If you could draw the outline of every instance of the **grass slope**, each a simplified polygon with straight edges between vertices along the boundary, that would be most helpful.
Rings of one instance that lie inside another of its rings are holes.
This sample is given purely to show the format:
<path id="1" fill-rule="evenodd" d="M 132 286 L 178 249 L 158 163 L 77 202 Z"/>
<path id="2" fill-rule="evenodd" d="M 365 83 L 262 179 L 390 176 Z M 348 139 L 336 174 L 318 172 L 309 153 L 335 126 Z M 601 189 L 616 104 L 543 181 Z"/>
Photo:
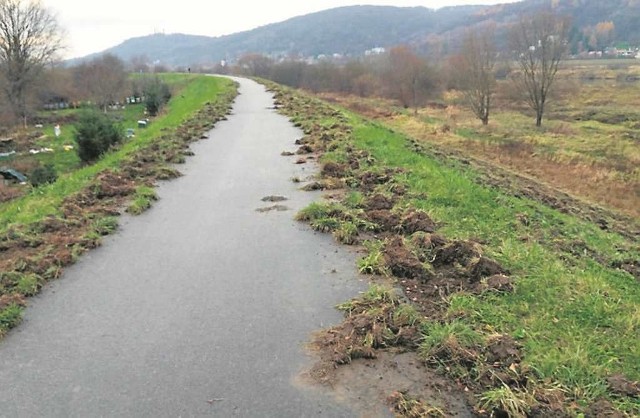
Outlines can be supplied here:
<path id="1" fill-rule="evenodd" d="M 230 88 L 231 84 L 229 80 L 211 77 L 190 77 L 188 84 L 184 81 L 185 76 L 179 75 L 165 75 L 165 81 L 175 84 L 182 84 L 180 93 L 171 100 L 163 114 L 152 122 L 147 129 L 137 131 L 137 135 L 134 140 L 126 143 L 119 149 L 113 152 L 109 153 L 95 164 L 83 167 L 69 174 L 61 176 L 54 184 L 33 189 L 32 193 L 19 199 L 0 205 L 0 233 L 5 232 L 8 226 L 18 224 L 29 224 L 42 219 L 48 215 L 54 215 L 59 214 L 60 204 L 65 197 L 82 189 L 100 172 L 109 169 L 117 168 L 122 160 L 147 146 L 164 131 L 175 129 L 205 103 L 218 95 L 224 90 Z"/>
<path id="2" fill-rule="evenodd" d="M 513 291 L 480 293 L 465 289 L 445 295 L 444 314 L 433 317 L 427 312 L 422 326 L 421 353 L 427 363 L 439 366 L 443 372 L 475 388 L 475 409 L 481 414 L 508 413 L 512 416 L 527 415 L 537 407 L 556 404 L 568 415 L 593 414 L 593 406 L 608 402 L 628 414 L 640 414 L 639 395 L 623 395 L 610 382 L 611 376 L 622 375 L 631 382 L 640 380 L 640 283 L 633 269 L 626 271 L 617 267 L 638 264 L 640 249 L 637 238 L 622 236 L 524 197 L 517 197 L 478 183 L 479 174 L 461 162 L 442 161 L 417 142 L 386 127 L 315 100 L 285 90 L 282 94 L 285 111 L 310 136 L 324 137 L 324 173 L 329 163 L 352 168 L 338 183 L 349 186 L 341 203 L 317 203 L 302 211 L 298 218 L 310 221 L 314 229 L 333 232 L 337 239 L 344 242 L 345 225 L 352 224 L 350 242 L 358 242 L 352 236 L 377 228 L 366 224 L 361 202 L 367 198 L 357 184 L 364 182 L 363 165 L 369 173 L 393 173 L 393 181 L 376 186 L 373 192 L 392 197 L 402 188 L 401 197 L 390 212 L 400 215 L 410 210 L 421 210 L 437 223 L 439 233 L 456 242 L 481 244 L 485 255 L 498 262 L 513 279 Z M 382 233 L 364 242 L 369 254 L 358 263 L 363 273 L 389 274 L 395 260 L 382 252 L 386 248 L 402 246 L 402 242 L 423 241 L 425 236 L 407 235 L 400 239 Z M 521 357 L 499 375 L 481 361 L 483 348 L 505 334 L 522 348 Z M 400 274 L 407 274 L 408 268 L 417 269 L 421 284 L 428 286 L 433 268 L 427 260 L 420 266 L 406 264 Z M 463 352 L 463 368 L 439 357 L 447 345 Z M 349 121 L 339 134 L 329 129 L 342 118 Z M 487 373 L 493 374 L 493 386 L 482 379 Z M 397 286 L 403 286 L 404 280 L 395 276 Z"/>
<path id="3" fill-rule="evenodd" d="M 551 379 L 566 387 L 577 400 L 592 401 L 607 394 L 606 376 L 618 372 L 625 373 L 631 380 L 640 380 L 640 285 L 630 274 L 598 264 L 588 253 L 572 255 L 558 250 L 562 246 L 583 243 L 591 250 L 615 260 L 638 259 L 640 255 L 635 248 L 621 237 L 601 231 L 594 225 L 580 221 L 524 199 L 516 199 L 473 183 L 474 173 L 442 166 L 437 160 L 410 150 L 406 139 L 383 128 L 359 121 L 354 131 L 354 144 L 370 152 L 380 165 L 387 167 L 401 167 L 407 170 L 406 181 L 412 191 L 428 194 L 429 198 L 412 200 L 410 204 L 425 210 L 437 221 L 445 225 L 440 231 L 450 237 L 463 239 L 478 238 L 485 242 L 487 252 L 517 277 L 516 292 L 504 295 L 478 297 L 462 294 L 453 296 L 450 301 L 450 316 L 461 316 L 481 333 L 494 332 L 507 333 L 522 341 L 526 355 L 525 362 L 542 379 Z M 517 219 L 530 219 L 525 226 Z"/>

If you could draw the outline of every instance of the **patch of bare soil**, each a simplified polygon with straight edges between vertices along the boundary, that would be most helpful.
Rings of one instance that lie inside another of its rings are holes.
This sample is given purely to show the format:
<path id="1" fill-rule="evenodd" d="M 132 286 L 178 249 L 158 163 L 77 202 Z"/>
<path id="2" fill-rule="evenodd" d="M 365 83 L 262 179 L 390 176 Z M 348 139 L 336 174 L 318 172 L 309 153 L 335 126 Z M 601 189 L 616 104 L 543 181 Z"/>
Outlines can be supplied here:
<path id="1" fill-rule="evenodd" d="M 623 414 L 614 407 L 612 403 L 605 399 L 600 399 L 589 406 L 585 413 L 585 418 L 625 418 L 625 415 Z"/>
<path id="2" fill-rule="evenodd" d="M 379 352 L 377 359 L 356 359 L 347 367 L 334 368 L 331 372 L 331 380 L 325 383 L 339 402 L 352 407 L 364 417 L 385 417 L 395 412 L 402 416 L 402 402 L 409 397 L 417 399 L 434 413 L 441 412 L 438 416 L 470 417 L 474 416 L 467 404 L 461 388 L 426 367 L 414 352 L 393 349 Z M 316 384 L 315 377 L 306 372 L 299 377 L 299 384 Z M 429 415 L 422 414 L 413 416 L 428 417 Z"/>
<path id="3" fill-rule="evenodd" d="M 426 212 L 411 208 L 405 215 L 401 223 L 401 229 L 404 234 L 410 235 L 416 232 L 423 232 L 430 233 L 434 232 L 437 228 L 436 224 Z"/>
<path id="4" fill-rule="evenodd" d="M 616 374 L 611 376 L 606 380 L 612 392 L 624 396 L 640 398 L 640 383 L 636 381 L 632 381 L 628 379 L 624 376 L 620 374 Z"/>
<path id="5" fill-rule="evenodd" d="M 368 220 L 376 225 L 376 230 L 379 232 L 392 232 L 396 231 L 399 227 L 400 221 L 400 216 L 388 210 L 380 209 L 382 210 L 372 210 L 367 212 L 366 216 Z"/>
<path id="6" fill-rule="evenodd" d="M 402 237 L 398 236 L 390 239 L 383 248 L 384 260 L 385 264 L 395 277 L 402 278 L 415 279 L 419 281 L 428 281 L 433 275 L 431 271 L 427 269 L 414 253 L 413 254 L 404 243 Z"/>
<path id="7" fill-rule="evenodd" d="M 395 200 L 382 194 L 376 193 L 369 197 L 366 201 L 365 207 L 369 211 L 384 210 L 391 210 L 395 204 Z"/>

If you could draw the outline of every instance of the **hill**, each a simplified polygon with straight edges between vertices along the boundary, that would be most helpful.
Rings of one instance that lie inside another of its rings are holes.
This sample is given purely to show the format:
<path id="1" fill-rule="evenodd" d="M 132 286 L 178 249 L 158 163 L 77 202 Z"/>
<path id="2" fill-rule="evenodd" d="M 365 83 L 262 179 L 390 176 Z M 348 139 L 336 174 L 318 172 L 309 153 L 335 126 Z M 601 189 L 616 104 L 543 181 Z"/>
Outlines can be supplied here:
<path id="1" fill-rule="evenodd" d="M 634 45 L 640 44 L 640 0 L 526 0 L 521 2 L 494 6 L 457 6 L 434 10 L 422 7 L 360 6 L 341 7 L 297 17 L 251 30 L 220 37 L 197 36 L 182 34 L 157 34 L 130 39 L 102 53 L 113 53 L 127 61 L 134 57 L 144 55 L 151 61 L 173 66 L 181 66 L 216 63 L 222 60 L 232 61 L 247 53 L 259 53 L 276 57 L 297 55 L 306 57 L 339 54 L 349 56 L 361 55 L 367 50 L 378 47 L 387 47 L 400 44 L 410 44 L 427 53 L 437 50 L 445 53 L 455 48 L 465 28 L 490 22 L 497 25 L 500 34 L 521 15 L 552 6 L 559 13 L 572 17 L 574 28 L 572 32 L 572 45 L 588 45 L 590 31 L 600 22 L 612 22 L 614 29 L 610 35 L 609 42 L 629 42 Z"/>

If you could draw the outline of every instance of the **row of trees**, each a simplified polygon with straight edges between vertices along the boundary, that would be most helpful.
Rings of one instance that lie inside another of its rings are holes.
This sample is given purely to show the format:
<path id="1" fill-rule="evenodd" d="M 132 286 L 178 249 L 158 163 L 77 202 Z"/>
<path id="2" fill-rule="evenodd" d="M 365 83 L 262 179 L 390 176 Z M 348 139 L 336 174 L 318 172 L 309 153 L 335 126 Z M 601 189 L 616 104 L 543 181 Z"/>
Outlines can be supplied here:
<path id="1" fill-rule="evenodd" d="M 398 101 L 405 107 L 418 107 L 434 96 L 434 92 L 438 89 L 438 76 L 435 66 L 430 65 L 426 58 L 418 55 L 407 46 L 396 46 L 384 55 L 372 56 L 340 64 L 327 60 L 312 65 L 302 61 L 290 60 L 278 62 L 259 54 L 249 54 L 239 60 L 234 70 L 241 75 L 271 79 L 279 83 L 316 92 L 326 92 L 331 91 L 358 95 L 364 97 L 374 96 L 387 97 Z"/>
<path id="2" fill-rule="evenodd" d="M 275 62 L 261 55 L 251 54 L 240 59 L 236 68 L 243 74 L 273 79 L 278 82 L 315 91 L 329 90 L 368 96 L 378 95 L 398 100 L 403 106 L 417 108 L 436 94 L 442 78 L 436 67 L 406 46 L 399 46 L 380 56 L 369 57 L 341 65 L 325 62 L 312 65 L 297 61 Z M 28 100 L 30 89 L 44 78 L 44 71 L 61 47 L 60 30 L 54 17 L 36 1 L 0 0 L 0 82 L 6 100 L 15 118 L 25 123 L 29 112 Z M 536 125 L 541 126 L 547 100 L 561 59 L 567 48 L 568 20 L 546 11 L 520 20 L 512 29 L 510 35 L 510 52 L 501 55 L 518 64 L 510 77 L 536 115 Z M 155 79 L 129 86 L 127 69 L 121 60 L 111 55 L 105 55 L 71 69 L 56 69 L 48 73 L 49 80 L 38 89 L 41 101 L 66 100 L 91 101 L 105 110 L 130 92 L 135 96 L 147 95 L 149 113 L 155 114 L 162 103 L 170 98 L 170 91 Z M 466 33 L 460 54 L 450 59 L 446 78 L 448 82 L 463 91 L 470 107 L 484 125 L 489 122 L 496 82 L 496 67 L 499 55 L 492 28 Z"/>
<path id="3" fill-rule="evenodd" d="M 509 50 L 498 51 L 494 27 L 471 30 L 465 34 L 460 51 L 457 55 L 450 57 L 446 64 L 431 65 L 426 59 L 405 46 L 398 46 L 381 55 L 338 64 L 327 61 L 313 64 L 297 61 L 276 62 L 262 55 L 250 54 L 239 60 L 235 70 L 244 75 L 267 78 L 282 84 L 308 89 L 315 92 L 330 91 L 366 96 L 379 96 L 398 100 L 403 106 L 417 108 L 437 95 L 440 88 L 452 87 L 461 90 L 470 108 L 483 124 L 488 125 L 496 87 L 497 72 L 501 72 L 510 79 L 515 91 L 521 93 L 523 99 L 534 112 L 536 126 L 541 126 L 546 107 L 559 65 L 567 50 L 567 36 L 570 25 L 568 19 L 547 10 L 521 19 L 509 32 Z"/>

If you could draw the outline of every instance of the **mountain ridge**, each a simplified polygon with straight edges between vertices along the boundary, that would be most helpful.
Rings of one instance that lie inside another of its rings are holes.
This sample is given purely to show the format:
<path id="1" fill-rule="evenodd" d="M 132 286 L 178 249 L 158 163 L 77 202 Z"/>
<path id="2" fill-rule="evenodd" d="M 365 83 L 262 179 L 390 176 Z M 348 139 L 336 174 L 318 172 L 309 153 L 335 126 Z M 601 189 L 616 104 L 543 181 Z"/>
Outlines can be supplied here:
<path id="1" fill-rule="evenodd" d="M 446 52 L 454 48 L 466 28 L 489 23 L 498 25 L 498 34 L 504 35 L 508 26 L 517 20 L 520 15 L 553 6 L 559 13 L 572 16 L 574 27 L 572 43 L 582 45 L 589 43 L 587 32 L 601 22 L 611 21 L 616 29 L 612 36 L 612 41 L 626 41 L 640 44 L 640 25 L 635 24 L 640 20 L 640 0 L 610 0 L 604 3 L 599 0 L 526 0 L 519 2 L 488 6 L 451 6 L 435 10 L 424 7 L 365 6 L 345 6 L 294 17 L 283 21 L 228 35 L 213 37 L 183 34 L 156 34 L 132 38 L 104 51 L 74 60 L 81 61 L 106 53 L 111 53 L 126 61 L 143 56 L 150 62 L 173 66 L 214 65 L 222 60 L 233 61 L 245 54 L 256 53 L 268 55 L 274 58 L 292 56 L 312 57 L 337 54 L 348 56 L 358 56 L 373 48 L 407 44 L 425 53 L 432 52 L 434 44 Z"/>

